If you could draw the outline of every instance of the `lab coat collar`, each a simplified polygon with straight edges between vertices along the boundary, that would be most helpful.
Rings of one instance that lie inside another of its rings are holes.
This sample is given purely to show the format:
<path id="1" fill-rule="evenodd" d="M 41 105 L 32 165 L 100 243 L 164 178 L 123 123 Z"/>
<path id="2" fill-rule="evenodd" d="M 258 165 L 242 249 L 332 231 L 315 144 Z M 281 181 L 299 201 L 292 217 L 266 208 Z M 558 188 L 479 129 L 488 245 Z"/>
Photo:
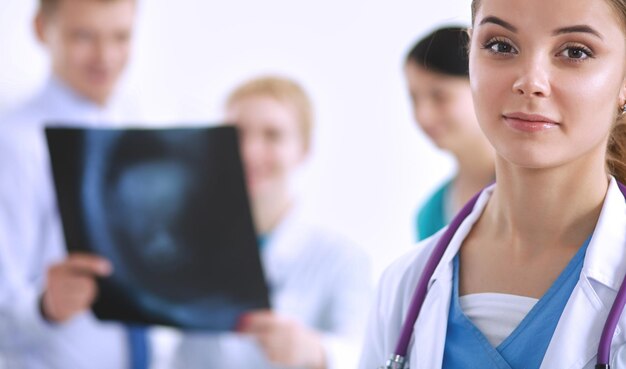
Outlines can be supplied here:
<path id="1" fill-rule="evenodd" d="M 267 235 L 266 245 L 261 252 L 266 277 L 270 286 L 278 287 L 284 283 L 285 276 L 290 275 L 289 269 L 295 265 L 294 261 L 301 253 L 301 249 L 307 245 L 303 240 L 307 237 L 307 229 L 304 223 L 303 216 L 299 208 L 296 206 L 290 209 L 273 231 Z"/>
<path id="2" fill-rule="evenodd" d="M 619 288 L 626 272 L 626 263 L 622 263 L 626 258 L 626 247 L 606 247 L 606 245 L 626 245 L 626 228 L 622 225 L 626 224 L 626 203 L 615 178 L 611 177 L 605 200 L 594 232 L 589 244 L 582 270 L 583 275 L 600 283 L 616 292 Z M 495 184 L 483 190 L 470 215 L 464 220 L 452 239 L 430 281 L 430 285 L 437 279 L 442 277 L 451 278 L 452 260 L 459 250 L 461 245 L 482 213 L 495 188 Z M 439 239 L 442 233 L 435 239 Z"/>
<path id="3" fill-rule="evenodd" d="M 445 334 L 435 337 L 424 332 L 446 332 L 448 314 L 451 296 L 453 272 L 453 259 L 463 242 L 482 213 L 495 187 L 493 185 L 482 191 L 472 211 L 461 224 L 443 255 L 429 282 L 429 289 L 423 307 L 424 314 L 420 314 L 413 327 L 415 333 L 409 360 L 411 368 L 428 369 L 441 367 L 445 340 Z M 429 249 L 432 250 L 433 243 L 437 243 L 445 230 L 443 230 L 431 238 Z M 422 353 L 430 353 L 426 355 Z"/>
<path id="4" fill-rule="evenodd" d="M 52 74 L 48 79 L 40 93 L 35 98 L 35 103 L 45 109 L 48 113 L 46 124 L 56 125 L 60 124 L 65 125 L 69 125 L 80 124 L 80 126 L 96 127 L 103 126 L 107 123 L 111 123 L 112 119 L 110 104 L 105 106 L 101 106 L 84 97 L 72 89 L 60 79 Z"/>
<path id="5" fill-rule="evenodd" d="M 601 213 L 586 253 L 580 279 L 569 300 L 562 314 L 544 358 L 541 369 L 549 369 L 557 367 L 570 368 L 584 368 L 596 355 L 602 330 L 617 292 L 626 272 L 626 266 L 623 262 L 626 258 L 626 204 L 614 178 L 611 178 Z M 623 324 L 620 320 L 614 335 L 618 336 L 623 328 Z M 612 353 L 618 343 L 617 339 L 612 341 Z"/>
<path id="6" fill-rule="evenodd" d="M 449 245 L 444 253 L 440 262 L 434 272 L 430 280 L 429 286 L 439 278 L 444 278 L 447 280 L 452 280 L 452 275 L 453 259 L 457 254 L 463 242 L 476 222 L 482 214 L 487 203 L 495 188 L 495 184 L 493 184 L 483 190 L 478 199 L 472 211 L 461 224 L 459 228 L 451 240 Z M 438 241 L 445 230 L 441 230 L 437 238 Z"/>
<path id="7" fill-rule="evenodd" d="M 620 191 L 615 178 L 611 178 L 602 210 L 588 248 L 583 267 L 582 274 L 588 278 L 594 280 L 607 287 L 617 292 L 626 273 L 626 238 L 626 205 L 624 197 Z"/>
<path id="8" fill-rule="evenodd" d="M 59 78 L 51 74 L 44 89 L 48 92 L 50 97 L 66 104 L 78 105 L 83 106 L 87 109 L 96 110 L 102 110 L 102 107 L 75 91 Z"/>

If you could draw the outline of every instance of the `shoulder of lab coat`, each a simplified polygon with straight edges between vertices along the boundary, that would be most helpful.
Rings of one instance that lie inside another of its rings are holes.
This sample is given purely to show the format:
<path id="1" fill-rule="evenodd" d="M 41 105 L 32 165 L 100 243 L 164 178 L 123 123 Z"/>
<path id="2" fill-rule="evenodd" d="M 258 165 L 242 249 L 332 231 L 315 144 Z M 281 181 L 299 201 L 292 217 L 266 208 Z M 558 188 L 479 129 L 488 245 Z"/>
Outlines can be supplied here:
<path id="1" fill-rule="evenodd" d="M 374 305 L 371 312 L 363 350 L 359 369 L 372 369 L 384 364 L 393 354 L 415 290 L 424 268 L 433 250 L 447 228 L 418 243 L 413 250 L 402 256 L 383 273 Z M 472 212 L 461 224 L 443 255 L 428 284 L 428 292 L 417 321 L 413 326 L 414 335 L 409 352 L 409 361 L 412 368 L 428 369 L 441 367 L 451 292 L 453 267 L 452 262 L 462 242 L 480 216 L 495 186 L 491 186 L 481 194 Z"/>

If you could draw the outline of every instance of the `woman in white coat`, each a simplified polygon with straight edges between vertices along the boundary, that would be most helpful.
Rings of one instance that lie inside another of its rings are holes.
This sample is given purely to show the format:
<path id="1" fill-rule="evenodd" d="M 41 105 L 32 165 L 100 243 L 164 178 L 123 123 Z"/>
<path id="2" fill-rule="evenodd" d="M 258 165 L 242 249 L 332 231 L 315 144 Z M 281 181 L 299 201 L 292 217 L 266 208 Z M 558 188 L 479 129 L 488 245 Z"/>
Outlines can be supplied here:
<path id="1" fill-rule="evenodd" d="M 496 150 L 496 183 L 480 193 L 472 211 L 448 231 L 439 232 L 393 265 L 385 272 L 370 320 L 360 369 L 375 369 L 384 364 L 395 350 L 404 323 L 413 331 L 406 357 L 410 368 L 431 369 L 481 368 L 516 369 L 594 368 L 602 330 L 626 271 L 626 202 L 617 183 L 626 181 L 626 0 L 473 0 L 471 37 L 469 49 L 470 81 L 479 124 Z M 405 322 L 413 294 L 433 249 L 444 235 L 452 237 L 435 270 L 423 280 L 426 294 L 417 319 Z M 609 363 L 614 368 L 626 368 L 626 314 L 620 318 L 611 341 Z M 389 367 L 402 368 L 401 359 Z"/>
<path id="2" fill-rule="evenodd" d="M 356 367 L 366 318 L 363 307 L 370 303 L 371 279 L 366 253 L 333 234 L 309 225 L 295 206 L 289 183 L 296 170 L 302 163 L 309 149 L 312 126 L 312 111 L 308 96 L 298 84 L 288 79 L 276 77 L 265 77 L 252 80 L 237 88 L 229 97 L 226 108 L 226 120 L 236 125 L 240 133 L 241 151 L 254 220 L 258 234 L 263 266 L 270 290 L 271 310 L 250 312 L 241 319 L 238 333 L 211 334 L 201 333 L 187 333 L 183 338 L 178 355 L 177 368 L 252 368 L 259 369 L 272 368 L 339 369 Z"/>

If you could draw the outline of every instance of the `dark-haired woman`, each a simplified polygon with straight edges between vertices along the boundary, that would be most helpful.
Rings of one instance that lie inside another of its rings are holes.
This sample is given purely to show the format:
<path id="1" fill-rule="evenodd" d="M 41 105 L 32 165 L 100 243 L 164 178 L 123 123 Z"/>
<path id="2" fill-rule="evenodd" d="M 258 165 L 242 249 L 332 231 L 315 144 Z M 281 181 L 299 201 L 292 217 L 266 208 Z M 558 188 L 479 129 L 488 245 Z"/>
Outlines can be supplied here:
<path id="1" fill-rule="evenodd" d="M 407 56 L 404 70 L 412 102 L 415 120 L 424 132 L 437 147 L 452 154 L 457 164 L 456 174 L 439 187 L 422 206 L 417 215 L 417 238 L 421 240 L 427 238 L 448 224 L 452 216 L 473 194 L 494 180 L 494 151 L 480 129 L 474 111 L 468 75 L 468 60 L 466 47 L 468 39 L 466 29 L 462 27 L 444 27 L 436 30 L 419 41 L 411 50 Z"/>

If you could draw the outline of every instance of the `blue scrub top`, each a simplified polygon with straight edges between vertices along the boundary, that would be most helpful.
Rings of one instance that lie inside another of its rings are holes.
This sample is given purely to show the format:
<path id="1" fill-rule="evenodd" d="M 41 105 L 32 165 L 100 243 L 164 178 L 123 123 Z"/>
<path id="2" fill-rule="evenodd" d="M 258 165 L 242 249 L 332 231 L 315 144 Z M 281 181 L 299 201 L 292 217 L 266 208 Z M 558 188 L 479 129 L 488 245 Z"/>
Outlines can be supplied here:
<path id="1" fill-rule="evenodd" d="M 585 253 L 591 237 L 589 237 L 575 255 L 553 284 L 535 305 L 517 327 L 499 346 L 494 348 L 482 333 L 462 311 L 459 301 L 459 267 L 458 254 L 454 260 L 453 290 L 449 313 L 442 369 L 535 369 L 539 368 L 565 306 L 574 288 L 579 280 L 582 269 Z"/>

